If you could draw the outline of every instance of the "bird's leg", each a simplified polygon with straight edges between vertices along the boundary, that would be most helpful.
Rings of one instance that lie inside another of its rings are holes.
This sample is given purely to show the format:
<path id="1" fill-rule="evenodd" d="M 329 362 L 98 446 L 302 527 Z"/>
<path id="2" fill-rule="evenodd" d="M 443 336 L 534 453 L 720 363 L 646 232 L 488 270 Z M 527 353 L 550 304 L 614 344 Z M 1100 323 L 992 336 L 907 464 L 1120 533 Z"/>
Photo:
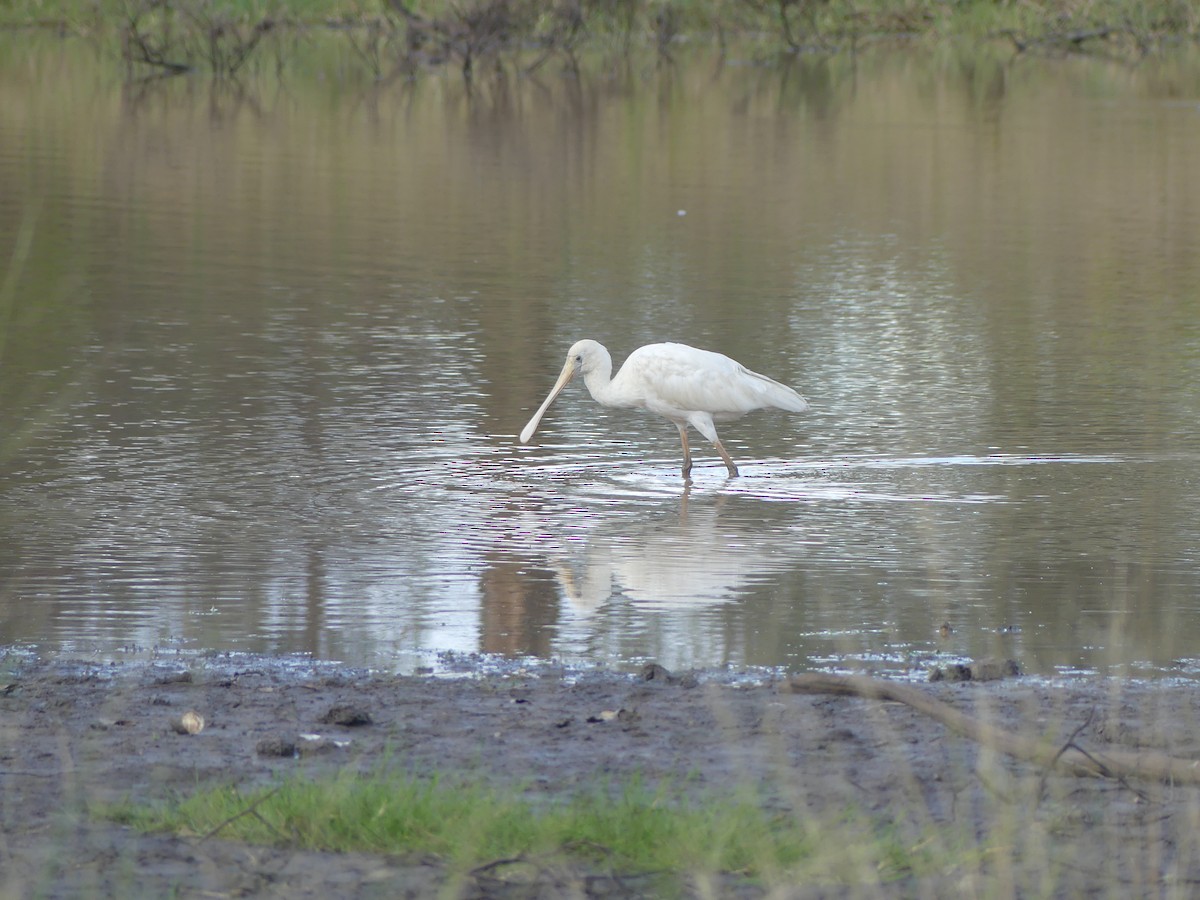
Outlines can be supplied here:
<path id="1" fill-rule="evenodd" d="M 737 477 L 739 472 L 731 457 L 725 449 L 719 439 L 712 442 L 725 463 L 731 477 Z"/>
<path id="2" fill-rule="evenodd" d="M 689 444 L 686 431 L 686 424 L 677 424 L 684 456 L 682 471 L 682 475 L 685 479 L 689 477 L 692 466 Z"/>

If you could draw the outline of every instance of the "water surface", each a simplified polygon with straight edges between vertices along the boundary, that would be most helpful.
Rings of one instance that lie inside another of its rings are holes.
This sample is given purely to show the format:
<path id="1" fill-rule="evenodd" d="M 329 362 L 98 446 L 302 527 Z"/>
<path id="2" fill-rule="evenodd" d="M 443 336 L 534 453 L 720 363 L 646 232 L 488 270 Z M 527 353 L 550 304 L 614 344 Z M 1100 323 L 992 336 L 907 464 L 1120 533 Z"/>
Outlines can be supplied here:
<path id="1" fill-rule="evenodd" d="M 1017 58 L 905 50 L 767 64 L 736 58 L 604 66 L 578 80 L 551 70 L 466 86 L 453 74 L 380 87 L 346 69 L 294 69 L 231 87 L 200 78 L 125 85 L 119 66 L 74 44 L 7 37 L 0 90 L 0 644 L 92 654 L 221 650 L 301 654 L 393 669 L 411 668 L 446 650 L 624 665 L 906 669 L 945 659 L 1003 652 L 1031 671 L 1194 675 L 1200 668 L 1200 168 L 1200 60 L 1186 57 L 1127 67 L 1103 60 Z M 599 407 L 573 384 L 526 448 L 515 437 L 554 380 L 568 345 L 584 335 L 607 343 L 619 363 L 634 346 L 667 338 L 720 350 L 799 389 L 814 406 L 806 416 L 759 413 L 720 429 L 743 474 L 735 480 L 698 436 L 692 483 L 680 479 L 678 437 L 665 419 Z"/>

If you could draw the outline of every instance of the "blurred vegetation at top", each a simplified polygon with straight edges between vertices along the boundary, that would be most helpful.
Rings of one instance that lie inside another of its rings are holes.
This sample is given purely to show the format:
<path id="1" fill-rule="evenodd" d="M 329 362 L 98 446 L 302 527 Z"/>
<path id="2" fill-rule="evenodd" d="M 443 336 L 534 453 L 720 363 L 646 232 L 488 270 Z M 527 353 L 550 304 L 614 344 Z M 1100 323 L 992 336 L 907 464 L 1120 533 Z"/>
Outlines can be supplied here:
<path id="1" fill-rule="evenodd" d="M 131 70 L 168 74 L 199 70 L 230 76 L 243 67 L 268 35 L 324 28 L 343 35 L 375 78 L 414 74 L 423 68 L 453 65 L 468 75 L 481 64 L 533 69 L 556 57 L 572 67 L 586 51 L 623 52 L 647 49 L 669 58 L 678 47 L 750 42 L 780 54 L 851 52 L 878 41 L 899 38 L 918 41 L 962 40 L 1003 43 L 1017 52 L 1092 53 L 1135 59 L 1176 46 L 1200 42 L 1200 4 L 1189 0 L 761 0 L 0 0 L 0 28 L 41 28 L 117 41 Z"/>

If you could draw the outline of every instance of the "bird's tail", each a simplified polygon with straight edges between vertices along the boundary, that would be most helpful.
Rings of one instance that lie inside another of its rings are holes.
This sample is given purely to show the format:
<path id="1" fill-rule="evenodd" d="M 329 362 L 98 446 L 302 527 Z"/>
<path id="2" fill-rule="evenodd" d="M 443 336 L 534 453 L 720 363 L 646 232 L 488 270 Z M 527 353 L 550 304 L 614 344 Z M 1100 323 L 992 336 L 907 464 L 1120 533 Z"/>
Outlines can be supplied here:
<path id="1" fill-rule="evenodd" d="M 792 389 L 782 384 L 777 384 L 778 391 L 774 392 L 773 399 L 773 406 L 785 410 L 798 413 L 807 411 L 810 407 L 809 401 Z"/>
<path id="2" fill-rule="evenodd" d="M 757 380 L 757 391 L 762 401 L 762 405 L 798 413 L 807 411 L 811 406 L 806 399 L 793 389 L 781 383 L 762 375 L 747 370 L 748 374 L 754 375 Z"/>

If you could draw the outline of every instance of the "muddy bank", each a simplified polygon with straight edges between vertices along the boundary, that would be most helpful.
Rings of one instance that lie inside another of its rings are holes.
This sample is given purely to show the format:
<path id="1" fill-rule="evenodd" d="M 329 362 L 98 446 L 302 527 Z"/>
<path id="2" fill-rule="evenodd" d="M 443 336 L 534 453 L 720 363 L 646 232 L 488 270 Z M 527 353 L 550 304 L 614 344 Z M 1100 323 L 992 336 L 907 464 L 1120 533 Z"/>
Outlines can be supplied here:
<path id="1" fill-rule="evenodd" d="M 208 784 L 269 784 L 283 775 L 392 765 L 415 773 L 452 772 L 517 784 L 539 794 L 568 794 L 601 778 L 673 779 L 686 790 L 704 796 L 753 786 L 769 804 L 815 823 L 843 821 L 849 811 L 889 825 L 904 846 L 936 841 L 940 868 L 919 878 L 881 883 L 869 871 L 838 875 L 842 884 L 753 884 L 736 876 L 692 887 L 697 896 L 1188 896 L 1200 888 L 1200 790 L 1190 787 L 1055 774 L 990 753 L 904 705 L 849 697 L 793 695 L 777 684 L 702 673 L 679 679 L 551 670 L 454 677 L 401 677 L 330 668 L 301 672 L 266 660 L 108 667 L 29 663 L 0 677 L 0 897 L 258 896 L 644 896 L 659 890 L 639 873 L 537 872 L 510 879 L 499 869 L 452 877 L 436 859 L 333 854 L 245 846 L 226 840 L 138 834 L 88 814 L 97 804 L 122 800 L 155 801 Z M 1200 759 L 1200 690 L 1191 683 L 1137 683 L 1109 680 L 1020 680 L 923 686 L 931 695 L 1007 729 L 1086 749 L 1147 748 Z M 189 710 L 205 718 L 198 735 L 172 727 Z"/>

